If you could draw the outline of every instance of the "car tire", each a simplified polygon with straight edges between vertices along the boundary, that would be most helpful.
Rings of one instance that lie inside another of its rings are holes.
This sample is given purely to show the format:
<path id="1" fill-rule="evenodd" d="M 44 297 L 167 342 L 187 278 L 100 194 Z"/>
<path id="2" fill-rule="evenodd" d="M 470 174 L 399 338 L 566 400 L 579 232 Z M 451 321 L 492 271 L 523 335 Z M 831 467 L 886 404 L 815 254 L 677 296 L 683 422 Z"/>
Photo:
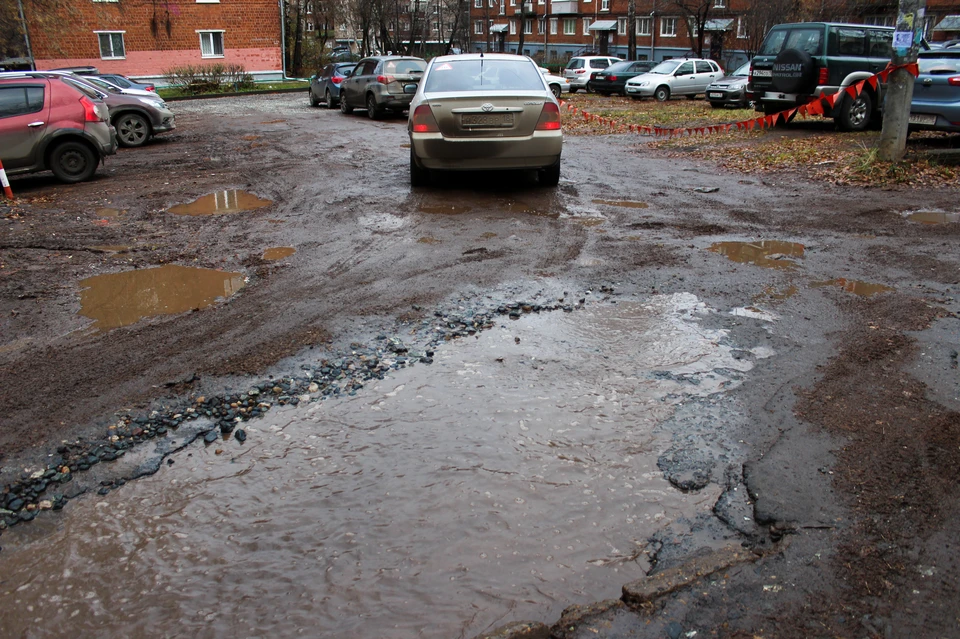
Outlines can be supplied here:
<path id="1" fill-rule="evenodd" d="M 660 86 L 655 90 L 654 94 L 654 98 L 659 102 L 667 102 L 670 98 L 670 91 L 669 87 L 665 86 Z"/>
<path id="2" fill-rule="evenodd" d="M 75 183 L 88 180 L 94 175 L 98 165 L 98 159 L 96 154 L 90 146 L 80 141 L 66 141 L 55 146 L 49 154 L 49 167 L 57 179 L 65 183 Z"/>
<path id="3" fill-rule="evenodd" d="M 869 92 L 863 90 L 857 98 L 852 98 L 848 95 L 844 97 L 843 101 L 836 119 L 837 126 L 841 131 L 850 132 L 858 132 L 866 130 L 869 126 L 872 114 L 872 100 Z"/>
<path id="4" fill-rule="evenodd" d="M 123 113 L 115 119 L 113 123 L 117 133 L 118 143 L 122 146 L 130 148 L 139 147 L 143 145 L 150 139 L 151 131 L 149 123 L 142 115 L 135 113 Z"/>
<path id="5" fill-rule="evenodd" d="M 377 120 L 381 118 L 381 111 L 378 109 L 375 96 L 371 93 L 367 95 L 365 103 L 368 117 L 372 120 Z"/>
<path id="6" fill-rule="evenodd" d="M 315 94 L 312 88 L 309 91 L 309 99 L 311 107 L 318 107 L 320 103 Z"/>
<path id="7" fill-rule="evenodd" d="M 551 84 L 550 89 L 555 98 L 560 99 L 561 95 L 561 88 L 559 84 Z"/>
<path id="8" fill-rule="evenodd" d="M 686 96 L 688 100 L 692 100 L 691 101 L 696 99 L 696 94 L 689 94 Z"/>
<path id="9" fill-rule="evenodd" d="M 342 114 L 348 115 L 353 112 L 354 108 L 348 104 L 345 94 L 341 88 L 340 103 L 340 110 Z"/>
<path id="10" fill-rule="evenodd" d="M 327 109 L 331 109 L 335 108 L 336 104 L 335 100 L 333 99 L 332 94 L 329 89 L 325 89 L 324 99 L 325 105 Z"/>
<path id="11" fill-rule="evenodd" d="M 711 107 L 715 109 L 720 109 L 724 108 L 725 104 L 718 102 L 710 102 Z"/>
<path id="12" fill-rule="evenodd" d="M 573 94 L 578 93 L 576 92 L 580 89 L 577 87 L 570 86 L 570 93 Z"/>
<path id="13" fill-rule="evenodd" d="M 548 187 L 554 187 L 558 185 L 560 177 L 561 161 L 558 159 L 556 163 L 550 166 L 538 170 L 538 180 L 541 186 Z"/>
<path id="14" fill-rule="evenodd" d="M 411 144 L 410 157 L 410 181 L 411 187 L 420 187 L 428 185 L 430 174 L 429 170 L 420 165 Z"/>

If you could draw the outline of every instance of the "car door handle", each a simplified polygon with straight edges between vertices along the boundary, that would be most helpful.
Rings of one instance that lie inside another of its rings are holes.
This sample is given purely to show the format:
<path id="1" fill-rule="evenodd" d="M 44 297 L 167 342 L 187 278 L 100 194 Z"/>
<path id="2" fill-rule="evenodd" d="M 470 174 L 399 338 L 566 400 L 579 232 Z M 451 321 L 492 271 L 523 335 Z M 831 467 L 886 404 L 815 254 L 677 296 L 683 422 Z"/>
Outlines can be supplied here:
<path id="1" fill-rule="evenodd" d="M 46 123 L 42 121 L 37 121 L 35 122 L 30 123 L 26 126 L 33 128 L 40 127 L 38 126 L 42 126 Z"/>

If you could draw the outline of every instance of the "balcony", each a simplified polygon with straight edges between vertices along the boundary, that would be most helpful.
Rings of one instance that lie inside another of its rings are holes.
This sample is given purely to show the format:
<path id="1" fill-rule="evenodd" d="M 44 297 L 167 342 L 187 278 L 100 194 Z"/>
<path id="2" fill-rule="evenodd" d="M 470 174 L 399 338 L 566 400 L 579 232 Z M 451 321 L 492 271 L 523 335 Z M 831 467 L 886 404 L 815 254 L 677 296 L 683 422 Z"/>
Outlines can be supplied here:
<path id="1" fill-rule="evenodd" d="M 555 1 L 551 3 L 551 9 L 552 15 L 574 14 L 578 14 L 578 0 L 564 0 L 562 1 Z"/>

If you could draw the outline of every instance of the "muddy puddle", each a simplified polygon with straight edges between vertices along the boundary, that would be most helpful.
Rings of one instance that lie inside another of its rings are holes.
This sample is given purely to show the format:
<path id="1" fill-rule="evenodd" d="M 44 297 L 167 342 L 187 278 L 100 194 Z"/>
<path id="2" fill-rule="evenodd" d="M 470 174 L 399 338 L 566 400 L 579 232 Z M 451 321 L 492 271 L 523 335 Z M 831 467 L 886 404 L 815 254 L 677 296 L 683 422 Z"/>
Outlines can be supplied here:
<path id="1" fill-rule="evenodd" d="M 219 299 L 228 298 L 244 286 L 244 276 L 239 273 L 173 265 L 166 265 L 161 267 L 106 274 L 87 278 L 80 282 L 80 315 L 94 320 L 94 328 L 101 330 L 107 330 L 136 323 L 145 318 L 180 313 L 209 306 Z"/>
<path id="2" fill-rule="evenodd" d="M 842 278 L 835 278 L 835 279 L 824 281 L 811 282 L 810 287 L 814 288 L 833 287 L 837 287 L 847 292 L 863 297 L 869 297 L 881 293 L 890 292 L 895 290 L 891 287 L 880 284 Z"/>
<path id="3" fill-rule="evenodd" d="M 804 245 L 798 243 L 770 240 L 752 242 L 743 242 L 731 241 L 714 243 L 707 249 L 727 257 L 731 261 L 769 268 L 785 270 L 795 268 L 798 264 L 793 260 L 804 257 Z"/>
<path id="4" fill-rule="evenodd" d="M 116 218 L 125 213 L 125 211 L 120 209 L 109 207 L 104 207 L 100 208 L 97 208 L 95 212 L 96 215 L 101 218 Z"/>
<path id="5" fill-rule="evenodd" d="M 617 200 L 593 199 L 592 203 L 597 204 L 615 207 L 629 208 L 646 209 L 649 205 L 644 202 L 633 201 Z"/>
<path id="6" fill-rule="evenodd" d="M 932 225 L 955 223 L 960 222 L 960 212 L 950 212 L 935 210 L 924 210 L 907 213 L 906 219 L 913 222 Z"/>
<path id="7" fill-rule="evenodd" d="M 176 205 L 169 208 L 168 212 L 179 215 L 194 216 L 200 216 L 232 213 L 253 210 L 271 205 L 273 200 L 262 199 L 255 195 L 246 191 L 233 189 L 214 192 L 189 203 Z"/>
<path id="8" fill-rule="evenodd" d="M 73 635 L 124 638 L 154 637 L 162 627 L 190 637 L 263 636 L 468 638 L 514 619 L 555 619 L 566 605 L 620 596 L 620 585 L 641 576 L 648 567 L 644 541 L 676 520 L 710 511 L 720 492 L 714 484 L 700 492 L 682 493 L 665 480 L 656 463 L 672 437 L 657 426 L 698 399 L 735 387 L 752 364 L 723 331 L 706 328 L 700 318 L 708 310 L 691 294 L 679 294 L 567 313 L 529 314 L 472 338 L 446 343 L 436 351 L 434 364 L 403 369 L 349 397 L 278 408 L 245 425 L 248 441 L 192 445 L 157 473 L 102 496 L 92 494 L 4 534 L 0 622 L 8 636 L 56 636 L 68 627 Z M 717 402 L 713 405 L 719 419 L 738 419 L 736 403 Z"/>
<path id="9" fill-rule="evenodd" d="M 296 251 L 296 249 L 292 247 L 270 247 L 272 248 L 265 249 L 263 255 L 263 259 L 267 261 L 276 261 L 284 259 L 293 255 Z"/>

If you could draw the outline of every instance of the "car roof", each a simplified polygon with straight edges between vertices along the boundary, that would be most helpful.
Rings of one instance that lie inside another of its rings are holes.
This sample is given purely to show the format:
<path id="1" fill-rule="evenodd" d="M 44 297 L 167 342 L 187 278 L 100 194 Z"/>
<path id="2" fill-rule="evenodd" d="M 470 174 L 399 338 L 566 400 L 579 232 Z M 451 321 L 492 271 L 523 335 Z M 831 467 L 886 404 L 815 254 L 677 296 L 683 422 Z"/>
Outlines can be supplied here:
<path id="1" fill-rule="evenodd" d="M 856 23 L 834 22 L 800 22 L 796 23 L 787 23 L 775 25 L 771 30 L 795 27 L 828 26 L 842 27 L 865 28 L 879 29 L 893 31 L 895 27 L 890 27 L 878 25 L 872 25 Z"/>
<path id="2" fill-rule="evenodd" d="M 455 54 L 438 56 L 432 59 L 435 61 L 474 60 L 524 60 L 536 64 L 527 56 L 515 54 L 503 53 L 464 53 L 462 54 Z"/>

